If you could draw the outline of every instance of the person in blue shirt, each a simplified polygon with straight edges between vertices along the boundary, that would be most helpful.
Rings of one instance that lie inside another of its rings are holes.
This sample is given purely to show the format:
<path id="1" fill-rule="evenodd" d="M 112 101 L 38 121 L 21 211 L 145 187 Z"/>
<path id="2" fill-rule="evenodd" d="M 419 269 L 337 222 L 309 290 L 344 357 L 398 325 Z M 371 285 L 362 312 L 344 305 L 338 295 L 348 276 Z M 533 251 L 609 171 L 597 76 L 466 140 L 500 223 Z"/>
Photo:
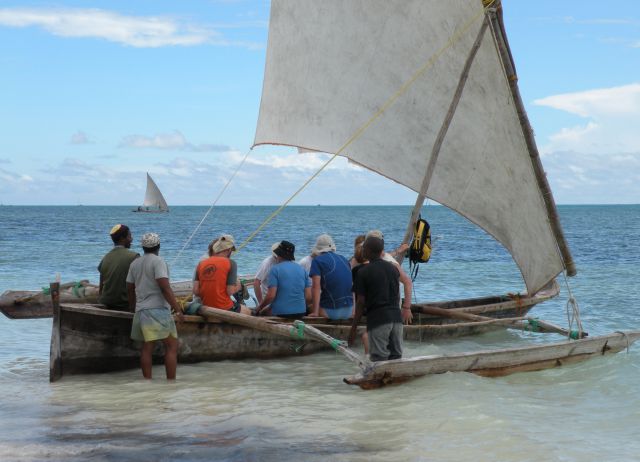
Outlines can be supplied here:
<path id="1" fill-rule="evenodd" d="M 288 318 L 300 318 L 306 315 L 307 307 L 311 300 L 311 285 L 307 272 L 294 261 L 295 245 L 287 241 L 281 241 L 277 248 L 273 251 L 277 258 L 277 263 L 271 268 L 268 279 L 268 289 L 266 295 L 256 309 L 255 314 L 260 315 L 268 314 Z"/>
<path id="2" fill-rule="evenodd" d="M 352 315 L 353 307 L 352 284 L 352 274 L 350 264 L 346 258 L 336 253 L 336 247 L 331 235 L 323 234 L 317 237 L 315 248 L 311 252 L 317 255 L 311 263 L 310 275 L 312 282 L 312 316 L 322 316 L 334 320 L 349 319 Z"/>

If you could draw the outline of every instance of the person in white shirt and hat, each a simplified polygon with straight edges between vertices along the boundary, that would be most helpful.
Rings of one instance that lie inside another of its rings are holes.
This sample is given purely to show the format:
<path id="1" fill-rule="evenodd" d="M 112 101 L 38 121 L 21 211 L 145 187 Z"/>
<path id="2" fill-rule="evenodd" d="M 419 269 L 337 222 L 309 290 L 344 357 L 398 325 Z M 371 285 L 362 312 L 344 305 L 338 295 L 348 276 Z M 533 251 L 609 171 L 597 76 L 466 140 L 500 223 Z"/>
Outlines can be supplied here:
<path id="1" fill-rule="evenodd" d="M 142 236 L 141 244 L 144 252 L 143 256 L 136 259 L 130 265 L 126 280 L 130 310 L 135 312 L 131 333 L 131 339 L 143 342 L 141 353 L 141 367 L 144 379 L 152 379 L 152 353 L 156 341 L 162 341 L 165 348 L 165 366 L 167 379 L 172 380 L 176 378 L 178 341 L 177 329 L 171 313 L 172 309 L 177 315 L 180 322 L 183 318 L 182 311 L 176 300 L 169 282 L 169 273 L 168 266 L 159 255 L 160 245 L 160 236 L 155 233 L 147 233 Z"/>
<path id="2" fill-rule="evenodd" d="M 271 245 L 271 254 L 262 261 L 255 274 L 253 283 L 254 291 L 258 304 L 260 304 L 266 295 L 268 288 L 268 280 L 271 268 L 279 261 L 275 251 L 281 243 L 277 242 Z"/>

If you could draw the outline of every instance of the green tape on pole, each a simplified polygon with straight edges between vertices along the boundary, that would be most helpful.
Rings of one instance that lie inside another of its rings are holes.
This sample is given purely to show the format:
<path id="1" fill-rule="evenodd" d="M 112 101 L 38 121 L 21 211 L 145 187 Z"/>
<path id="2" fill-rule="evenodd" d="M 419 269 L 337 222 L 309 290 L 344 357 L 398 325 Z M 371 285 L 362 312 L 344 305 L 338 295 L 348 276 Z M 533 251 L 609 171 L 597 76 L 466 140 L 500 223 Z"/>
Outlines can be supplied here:
<path id="1" fill-rule="evenodd" d="M 48 287 L 42 287 L 42 293 L 45 295 L 50 295 L 50 288 Z"/>
<path id="2" fill-rule="evenodd" d="M 75 297 L 79 298 L 81 297 L 79 289 L 83 287 L 81 282 L 76 282 L 72 288 L 72 292 Z"/>
<path id="3" fill-rule="evenodd" d="M 569 337 L 572 339 L 578 339 L 580 338 L 579 331 L 573 330 L 571 330 L 570 333 Z"/>
<path id="4" fill-rule="evenodd" d="M 533 332 L 538 332 L 539 330 L 539 325 L 537 317 L 536 319 L 527 319 L 528 323 L 528 328 L 525 330 L 529 330 Z M 530 330 L 529 328 L 530 326 Z"/>
<path id="5" fill-rule="evenodd" d="M 289 330 L 292 337 L 296 337 L 300 339 L 304 339 L 304 322 L 300 321 L 299 323 L 296 323 L 296 326 Z"/>
<path id="6" fill-rule="evenodd" d="M 332 341 L 330 343 L 331 347 L 335 350 L 338 350 L 338 347 L 342 345 L 343 342 L 341 340 L 337 339 L 332 339 Z"/>

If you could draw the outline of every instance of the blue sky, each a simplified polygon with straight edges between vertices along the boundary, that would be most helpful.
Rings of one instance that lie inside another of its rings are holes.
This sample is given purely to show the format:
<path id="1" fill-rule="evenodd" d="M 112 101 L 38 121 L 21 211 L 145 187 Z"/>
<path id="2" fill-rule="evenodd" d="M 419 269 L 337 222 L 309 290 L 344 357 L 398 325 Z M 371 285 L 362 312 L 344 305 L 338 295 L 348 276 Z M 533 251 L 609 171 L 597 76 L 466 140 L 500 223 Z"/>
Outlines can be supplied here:
<path id="1" fill-rule="evenodd" d="M 7 204 L 137 205 L 143 200 L 146 171 L 153 176 L 170 204 L 211 204 L 252 143 L 261 94 L 270 2 L 254 0 L 110 1 L 19 1 L 0 1 L 0 202 Z M 628 0 L 591 1 L 503 0 L 507 31 L 518 71 L 520 87 L 557 203 L 640 203 L 640 1 Z M 302 156 L 291 150 L 259 147 L 251 154 L 245 167 L 222 197 L 219 204 L 281 204 L 324 162 L 322 155 Z M 404 188 L 338 160 L 295 200 L 294 204 L 412 204 L 416 195 Z"/>

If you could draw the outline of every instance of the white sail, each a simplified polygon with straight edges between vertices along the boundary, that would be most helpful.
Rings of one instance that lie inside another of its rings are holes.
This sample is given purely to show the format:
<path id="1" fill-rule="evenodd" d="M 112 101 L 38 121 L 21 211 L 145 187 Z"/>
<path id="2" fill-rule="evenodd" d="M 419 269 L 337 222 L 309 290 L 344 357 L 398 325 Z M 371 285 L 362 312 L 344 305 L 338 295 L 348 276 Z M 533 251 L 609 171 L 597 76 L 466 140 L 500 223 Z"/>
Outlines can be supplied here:
<path id="1" fill-rule="evenodd" d="M 462 70 L 484 19 L 482 0 L 272 0 L 264 84 L 255 144 L 277 144 L 295 146 L 307 150 L 342 154 L 354 162 L 419 192 L 436 138 L 451 103 Z M 456 211 L 488 232 L 508 249 L 520 269 L 530 294 L 538 290 L 563 270 L 564 264 L 532 163 L 517 110 L 492 32 L 488 30 L 473 61 L 463 93 L 440 151 L 426 196 Z M 426 64 L 426 70 L 402 93 L 397 92 Z M 397 94 L 397 99 L 376 118 L 384 104 Z"/>
<path id="2" fill-rule="evenodd" d="M 152 209 L 163 211 L 168 211 L 168 206 L 166 201 L 158 187 L 154 181 L 147 172 L 147 184 L 145 196 L 144 201 L 142 207 Z"/>

